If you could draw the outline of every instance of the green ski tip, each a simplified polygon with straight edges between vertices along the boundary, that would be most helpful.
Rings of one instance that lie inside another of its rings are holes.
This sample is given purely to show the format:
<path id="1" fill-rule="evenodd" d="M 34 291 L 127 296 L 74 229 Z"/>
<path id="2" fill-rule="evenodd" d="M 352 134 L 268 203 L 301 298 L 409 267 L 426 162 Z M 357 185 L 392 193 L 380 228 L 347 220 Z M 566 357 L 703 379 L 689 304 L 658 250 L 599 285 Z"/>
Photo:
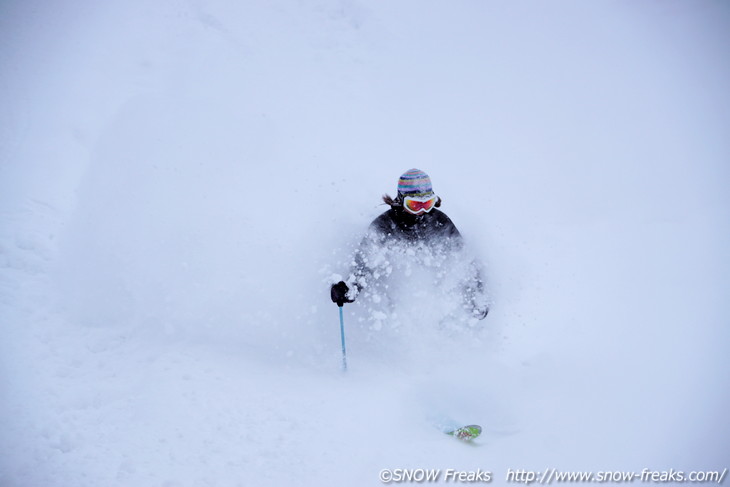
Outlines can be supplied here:
<path id="1" fill-rule="evenodd" d="M 481 434 L 482 430 L 481 426 L 477 425 L 468 425 L 446 433 L 450 435 L 461 440 L 468 441 L 472 440 L 477 437 Z"/>

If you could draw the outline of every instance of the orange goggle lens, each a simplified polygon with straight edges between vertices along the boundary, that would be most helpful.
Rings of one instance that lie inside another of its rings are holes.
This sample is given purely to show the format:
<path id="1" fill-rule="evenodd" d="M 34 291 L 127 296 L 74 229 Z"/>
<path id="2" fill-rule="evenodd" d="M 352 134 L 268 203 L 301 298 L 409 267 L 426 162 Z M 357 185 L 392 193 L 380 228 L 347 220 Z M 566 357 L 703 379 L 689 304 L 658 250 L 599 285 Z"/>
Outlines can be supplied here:
<path id="1" fill-rule="evenodd" d="M 404 197 L 404 205 L 405 209 L 411 213 L 416 214 L 428 213 L 434 208 L 437 200 L 436 195 L 428 197 L 422 198 L 416 197 Z"/>

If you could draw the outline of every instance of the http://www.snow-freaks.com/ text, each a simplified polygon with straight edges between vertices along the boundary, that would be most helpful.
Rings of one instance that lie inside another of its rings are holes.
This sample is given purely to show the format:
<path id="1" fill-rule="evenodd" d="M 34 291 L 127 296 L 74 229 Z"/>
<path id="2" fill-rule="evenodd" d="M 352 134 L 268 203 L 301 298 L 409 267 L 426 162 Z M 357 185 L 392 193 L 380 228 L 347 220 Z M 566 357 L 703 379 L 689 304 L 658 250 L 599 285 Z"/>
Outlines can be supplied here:
<path id="1" fill-rule="evenodd" d="M 518 469 L 508 469 L 506 475 L 503 480 L 509 483 L 513 483 L 529 485 L 534 483 L 544 485 L 567 483 L 685 483 L 694 484 L 707 483 L 722 484 L 727 474 L 727 468 L 721 471 L 694 471 L 688 472 L 670 469 L 665 471 L 659 471 L 646 468 L 638 472 L 634 471 L 598 471 L 594 472 L 580 471 L 563 471 L 553 468 L 547 468 L 541 471 Z M 495 478 L 493 471 L 479 469 L 467 471 L 452 469 L 394 468 L 381 469 L 379 479 L 383 484 L 400 483 L 491 483 Z"/>

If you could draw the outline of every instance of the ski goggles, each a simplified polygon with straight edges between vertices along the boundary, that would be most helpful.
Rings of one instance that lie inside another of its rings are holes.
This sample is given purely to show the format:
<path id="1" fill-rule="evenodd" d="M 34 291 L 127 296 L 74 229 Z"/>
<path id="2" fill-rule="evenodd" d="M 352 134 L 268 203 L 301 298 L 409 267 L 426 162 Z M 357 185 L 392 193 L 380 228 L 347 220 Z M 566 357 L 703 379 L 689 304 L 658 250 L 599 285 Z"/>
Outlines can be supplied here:
<path id="1" fill-rule="evenodd" d="M 406 196 L 403 201 L 404 209 L 410 213 L 417 215 L 430 212 L 435 207 L 437 200 L 437 196 L 433 194 L 429 196 L 417 197 Z"/>

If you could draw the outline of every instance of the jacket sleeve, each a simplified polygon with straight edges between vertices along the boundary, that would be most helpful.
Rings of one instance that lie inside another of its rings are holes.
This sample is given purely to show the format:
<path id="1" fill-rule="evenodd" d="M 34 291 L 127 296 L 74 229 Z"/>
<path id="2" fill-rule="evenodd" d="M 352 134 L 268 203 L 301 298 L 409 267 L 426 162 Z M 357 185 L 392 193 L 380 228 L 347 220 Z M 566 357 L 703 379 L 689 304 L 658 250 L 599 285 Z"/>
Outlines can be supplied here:
<path id="1" fill-rule="evenodd" d="M 347 283 L 353 291 L 354 298 L 365 288 L 367 288 L 374 278 L 376 271 L 378 249 L 382 248 L 384 237 L 379 231 L 371 226 L 371 227 L 361 241 L 354 254 L 353 259 L 350 276 L 348 278 Z"/>
<path id="2" fill-rule="evenodd" d="M 450 218 L 445 213 L 440 213 L 437 223 L 440 229 L 440 237 L 443 238 L 450 251 L 460 251 L 464 246 L 464 241 L 462 236 L 457 228 Z"/>
<path id="3" fill-rule="evenodd" d="M 485 318 L 490 310 L 489 301 L 483 276 L 484 272 L 481 263 L 476 259 L 472 259 L 468 264 L 464 270 L 464 275 L 461 283 L 461 287 L 464 305 L 471 312 L 473 316 L 479 319 Z M 464 247 L 464 240 L 460 233 L 449 217 L 443 214 L 440 222 L 443 226 L 442 234 L 449 242 L 450 250 L 460 252 Z"/>
<path id="4" fill-rule="evenodd" d="M 471 261 L 468 267 L 467 273 L 462 283 L 462 288 L 464 304 L 471 312 L 474 317 L 481 319 L 487 316 L 490 306 L 483 278 L 483 273 L 481 264 L 476 259 Z"/>

